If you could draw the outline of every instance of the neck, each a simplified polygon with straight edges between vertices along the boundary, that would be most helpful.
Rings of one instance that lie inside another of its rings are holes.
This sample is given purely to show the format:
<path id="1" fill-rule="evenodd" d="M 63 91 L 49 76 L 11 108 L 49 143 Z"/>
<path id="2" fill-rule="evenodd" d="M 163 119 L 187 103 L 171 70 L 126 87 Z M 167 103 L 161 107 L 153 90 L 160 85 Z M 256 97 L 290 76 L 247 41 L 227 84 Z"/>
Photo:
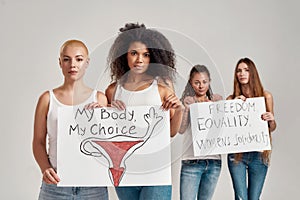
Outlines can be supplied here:
<path id="1" fill-rule="evenodd" d="M 65 80 L 64 84 L 62 86 L 63 89 L 70 92 L 79 91 L 86 89 L 88 87 L 82 82 L 84 81 L 67 81 Z"/>
<path id="2" fill-rule="evenodd" d="M 149 75 L 145 74 L 146 73 L 140 74 L 135 74 L 129 73 L 127 78 L 126 82 L 135 83 L 139 83 L 144 81 L 148 79 L 149 79 Z"/>
<path id="3" fill-rule="evenodd" d="M 252 97 L 252 92 L 251 92 L 249 84 L 244 84 L 246 85 L 242 85 L 241 90 L 242 90 L 242 94 L 246 97 L 248 98 Z"/>

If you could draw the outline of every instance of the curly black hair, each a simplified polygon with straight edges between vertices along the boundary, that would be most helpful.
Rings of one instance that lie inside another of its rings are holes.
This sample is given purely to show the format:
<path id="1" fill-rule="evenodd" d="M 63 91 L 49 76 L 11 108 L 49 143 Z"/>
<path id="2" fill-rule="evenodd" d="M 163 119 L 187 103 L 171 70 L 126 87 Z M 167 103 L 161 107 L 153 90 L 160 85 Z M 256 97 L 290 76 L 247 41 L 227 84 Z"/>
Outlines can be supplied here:
<path id="1" fill-rule="evenodd" d="M 154 77 L 159 76 L 165 81 L 168 80 L 173 81 L 175 76 L 176 71 L 175 64 L 175 54 L 171 44 L 167 38 L 163 34 L 156 30 L 147 28 L 144 24 L 134 23 L 126 23 L 125 27 L 119 28 L 120 32 L 114 42 L 110 49 L 109 54 L 107 60 L 109 66 L 111 70 L 111 81 L 117 81 L 130 70 L 127 60 L 127 54 L 129 46 L 134 42 L 140 42 L 146 45 L 148 50 L 150 54 L 150 62 L 149 67 L 146 73 Z"/>

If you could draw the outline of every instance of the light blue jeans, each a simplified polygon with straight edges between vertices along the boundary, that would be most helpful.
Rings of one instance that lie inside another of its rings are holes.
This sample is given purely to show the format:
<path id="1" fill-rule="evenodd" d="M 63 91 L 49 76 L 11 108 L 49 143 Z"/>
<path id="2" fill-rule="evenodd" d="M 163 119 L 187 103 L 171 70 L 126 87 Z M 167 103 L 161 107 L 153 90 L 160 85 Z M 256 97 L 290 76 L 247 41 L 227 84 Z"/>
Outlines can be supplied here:
<path id="1" fill-rule="evenodd" d="M 107 187 L 57 187 L 57 185 L 53 184 L 48 184 L 44 182 L 42 182 L 42 184 L 38 200 L 108 200 L 108 194 Z"/>
<path id="2" fill-rule="evenodd" d="M 171 200 L 172 192 L 172 187 L 173 186 L 170 185 L 166 186 L 130 186 L 116 187 L 115 189 L 118 196 L 119 200 Z"/>
<path id="3" fill-rule="evenodd" d="M 247 152 L 243 154 L 241 161 L 235 164 L 234 154 L 228 154 L 228 165 L 233 185 L 235 196 L 235 200 L 259 200 L 267 172 L 268 168 L 267 164 L 263 162 L 261 152 Z"/>
<path id="4" fill-rule="evenodd" d="M 201 159 L 197 160 L 182 160 L 182 163 L 180 179 L 180 200 L 195 200 L 197 196 L 197 200 L 210 200 L 212 197 L 219 177 L 221 169 L 221 160 L 205 159 Z"/>

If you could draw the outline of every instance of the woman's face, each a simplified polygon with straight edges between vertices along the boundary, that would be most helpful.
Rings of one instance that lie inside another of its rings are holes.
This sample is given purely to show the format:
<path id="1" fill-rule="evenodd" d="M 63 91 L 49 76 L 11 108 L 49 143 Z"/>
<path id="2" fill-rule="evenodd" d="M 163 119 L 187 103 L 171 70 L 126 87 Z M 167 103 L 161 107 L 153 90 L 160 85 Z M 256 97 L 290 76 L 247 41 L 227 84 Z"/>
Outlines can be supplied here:
<path id="1" fill-rule="evenodd" d="M 250 75 L 248 66 L 244 63 L 240 63 L 237 68 L 236 75 L 237 79 L 240 84 L 248 84 L 249 82 L 249 77 Z"/>
<path id="2" fill-rule="evenodd" d="M 65 79 L 67 79 L 75 81 L 81 79 L 85 73 L 86 68 L 87 68 L 89 63 L 89 59 L 86 51 L 83 47 L 79 46 L 76 46 L 70 45 L 65 47 L 60 56 L 59 61 L 60 66 L 62 70 L 63 76 L 64 74 Z"/>
<path id="3" fill-rule="evenodd" d="M 210 83 L 210 79 L 207 73 L 203 72 L 195 72 L 191 80 L 191 85 L 195 92 L 196 96 L 206 96 L 206 93 L 209 89 Z"/>
<path id="4" fill-rule="evenodd" d="M 141 74 L 146 72 L 148 68 L 150 61 L 150 54 L 148 50 L 146 45 L 140 42 L 132 42 L 128 49 L 127 56 L 128 65 L 131 71 L 138 74 Z"/>

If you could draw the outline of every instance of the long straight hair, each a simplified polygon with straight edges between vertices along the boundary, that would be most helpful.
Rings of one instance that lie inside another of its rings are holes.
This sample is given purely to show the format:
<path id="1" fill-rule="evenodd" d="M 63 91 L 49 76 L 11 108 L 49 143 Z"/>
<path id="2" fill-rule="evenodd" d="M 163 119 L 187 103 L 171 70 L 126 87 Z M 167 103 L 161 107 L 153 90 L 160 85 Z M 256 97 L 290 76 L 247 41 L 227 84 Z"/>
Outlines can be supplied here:
<path id="1" fill-rule="evenodd" d="M 234 77 L 234 90 L 232 96 L 234 98 L 240 95 L 244 95 L 245 96 L 242 91 L 242 87 L 239 81 L 238 82 L 237 73 L 239 64 L 244 63 L 248 66 L 249 72 L 249 87 L 251 90 L 251 95 L 250 97 L 246 96 L 249 98 L 254 97 L 264 97 L 264 89 L 261 82 L 257 69 L 253 61 L 246 57 L 245 58 L 241 58 L 237 63 L 235 68 Z M 270 160 L 270 156 L 271 152 L 270 150 L 264 150 L 262 154 L 262 158 L 264 162 L 268 164 Z M 235 157 L 236 162 L 239 162 L 242 158 L 242 153 L 237 153 L 236 152 Z M 271 139 L 271 134 L 269 133 L 270 141 Z"/>
<path id="2" fill-rule="evenodd" d="M 249 86 L 251 90 L 251 97 L 260 97 L 264 96 L 264 89 L 261 82 L 257 69 L 253 61 L 248 58 L 241 58 L 237 63 L 235 68 L 234 83 L 234 88 L 232 96 L 234 98 L 240 95 L 244 95 L 241 88 L 242 87 L 240 83 L 237 78 L 237 72 L 239 64 L 244 63 L 248 66 L 249 72 Z"/>

